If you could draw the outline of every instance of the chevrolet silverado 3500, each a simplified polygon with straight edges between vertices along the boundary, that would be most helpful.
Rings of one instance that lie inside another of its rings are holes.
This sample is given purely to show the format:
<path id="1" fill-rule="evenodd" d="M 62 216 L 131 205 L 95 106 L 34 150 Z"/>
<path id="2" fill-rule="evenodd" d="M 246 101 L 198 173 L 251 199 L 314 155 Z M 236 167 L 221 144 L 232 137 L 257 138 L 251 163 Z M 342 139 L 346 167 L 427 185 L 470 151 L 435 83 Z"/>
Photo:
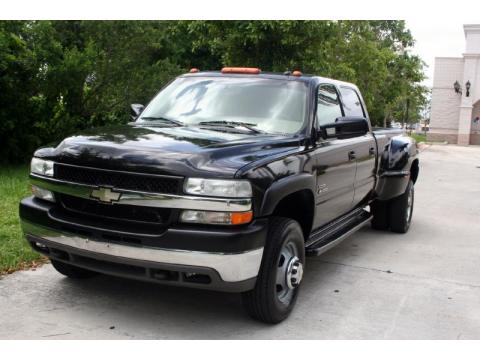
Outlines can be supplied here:
<path id="1" fill-rule="evenodd" d="M 30 176 L 33 196 L 21 200 L 20 213 L 23 230 L 27 240 L 35 250 L 49 257 L 54 268 L 70 278 L 87 278 L 101 273 L 164 284 L 241 293 L 247 312 L 254 318 L 269 323 L 278 323 L 288 316 L 295 304 L 305 270 L 305 256 L 322 254 L 370 221 L 373 228 L 406 233 L 411 223 L 415 184 L 419 171 L 416 143 L 396 130 L 372 129 L 361 93 L 355 85 L 322 77 L 304 75 L 297 71 L 282 74 L 264 73 L 255 68 L 225 68 L 221 71 L 201 72 L 195 69 L 175 79 L 161 90 L 147 106 L 132 104 L 134 120 L 129 124 L 94 129 L 65 139 L 55 146 L 37 149 L 32 160 Z"/>

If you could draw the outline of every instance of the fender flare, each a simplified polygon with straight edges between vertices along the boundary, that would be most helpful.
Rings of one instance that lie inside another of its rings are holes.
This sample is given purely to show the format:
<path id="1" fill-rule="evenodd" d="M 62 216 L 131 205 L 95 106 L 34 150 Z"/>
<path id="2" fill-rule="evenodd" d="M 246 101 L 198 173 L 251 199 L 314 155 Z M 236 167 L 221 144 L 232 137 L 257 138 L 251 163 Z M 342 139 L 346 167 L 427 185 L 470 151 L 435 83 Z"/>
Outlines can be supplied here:
<path id="1" fill-rule="evenodd" d="M 272 184 L 265 193 L 260 210 L 260 216 L 267 216 L 272 214 L 279 202 L 287 196 L 302 190 L 310 190 L 314 199 L 315 191 L 315 186 L 316 180 L 314 174 L 304 173 L 291 176 L 280 179 Z"/>
<path id="2" fill-rule="evenodd" d="M 409 137 L 405 136 L 396 136 L 391 139 L 389 145 L 385 151 L 383 152 L 380 164 L 380 173 L 398 171 L 409 170 L 413 159 L 417 154 L 416 144 L 414 140 Z"/>
<path id="3" fill-rule="evenodd" d="M 418 153 L 416 143 L 412 138 L 405 136 L 395 136 L 390 141 L 389 145 L 381 155 L 379 166 L 379 178 L 375 189 L 378 199 L 383 200 L 388 200 L 399 196 L 405 192 L 410 178 L 410 171 L 412 164 L 417 158 Z"/>

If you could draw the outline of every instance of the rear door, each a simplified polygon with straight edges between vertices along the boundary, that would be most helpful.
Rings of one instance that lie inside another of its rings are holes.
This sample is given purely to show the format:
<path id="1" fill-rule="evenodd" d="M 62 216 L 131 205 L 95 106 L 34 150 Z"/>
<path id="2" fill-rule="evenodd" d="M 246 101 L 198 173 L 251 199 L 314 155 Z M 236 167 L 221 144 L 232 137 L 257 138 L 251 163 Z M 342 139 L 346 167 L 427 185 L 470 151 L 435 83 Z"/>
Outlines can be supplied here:
<path id="1" fill-rule="evenodd" d="M 317 145 L 311 155 L 315 157 L 317 179 L 316 196 L 316 216 L 314 222 L 314 228 L 321 226 L 334 219 L 348 212 L 352 207 L 354 192 L 353 188 L 355 175 L 355 160 L 351 158 L 351 152 L 355 143 L 355 139 L 334 139 L 324 140 L 320 138 L 317 142 Z M 335 122 L 337 118 L 343 116 L 338 90 L 333 84 L 321 84 L 318 89 L 317 96 L 317 101 L 316 124 L 317 129 L 324 124 Z"/>
<path id="2" fill-rule="evenodd" d="M 371 131 L 363 136 L 354 138 L 352 145 L 353 156 L 356 158 L 356 171 L 354 185 L 354 198 L 353 207 L 359 205 L 374 187 L 375 181 L 375 165 L 377 148 L 375 139 Z M 340 90 L 345 116 L 360 116 L 368 118 L 368 114 L 365 110 L 364 105 L 357 90 L 351 87 L 341 85 Z"/>

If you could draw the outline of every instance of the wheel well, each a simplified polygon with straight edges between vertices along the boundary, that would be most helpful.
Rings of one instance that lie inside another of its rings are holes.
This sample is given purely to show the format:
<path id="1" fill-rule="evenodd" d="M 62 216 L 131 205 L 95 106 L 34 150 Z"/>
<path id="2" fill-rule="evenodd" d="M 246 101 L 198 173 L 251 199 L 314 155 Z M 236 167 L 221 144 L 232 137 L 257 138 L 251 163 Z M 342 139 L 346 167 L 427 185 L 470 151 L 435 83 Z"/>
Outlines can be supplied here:
<path id="1" fill-rule="evenodd" d="M 418 179 L 419 169 L 419 160 L 417 159 L 415 159 L 412 163 L 410 170 L 411 178 L 414 184 L 415 182 L 416 184 L 417 177 Z"/>
<path id="2" fill-rule="evenodd" d="M 314 198 L 311 191 L 304 189 L 290 194 L 285 197 L 278 203 L 273 212 L 272 215 L 290 218 L 297 221 L 301 225 L 305 240 L 309 237 L 313 223 L 314 209 Z"/>

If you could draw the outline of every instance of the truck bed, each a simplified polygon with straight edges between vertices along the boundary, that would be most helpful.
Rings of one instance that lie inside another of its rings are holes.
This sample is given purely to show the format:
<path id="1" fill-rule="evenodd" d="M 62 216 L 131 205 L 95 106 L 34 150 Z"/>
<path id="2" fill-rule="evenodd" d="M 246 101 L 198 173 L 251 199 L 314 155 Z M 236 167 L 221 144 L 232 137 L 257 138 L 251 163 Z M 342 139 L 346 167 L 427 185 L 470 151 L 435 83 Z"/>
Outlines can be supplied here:
<path id="1" fill-rule="evenodd" d="M 386 145 L 387 145 L 392 137 L 398 136 L 404 134 L 404 133 L 403 129 L 393 128 L 382 128 L 376 127 L 374 128 L 373 129 L 373 133 L 377 142 L 377 147 L 379 152 L 383 150 L 385 146 Z"/>
<path id="2" fill-rule="evenodd" d="M 373 130 L 374 134 L 377 135 L 384 135 L 384 134 L 391 137 L 393 136 L 400 135 L 404 133 L 404 131 L 403 129 L 395 128 L 388 128 L 378 127 L 374 127 Z"/>

